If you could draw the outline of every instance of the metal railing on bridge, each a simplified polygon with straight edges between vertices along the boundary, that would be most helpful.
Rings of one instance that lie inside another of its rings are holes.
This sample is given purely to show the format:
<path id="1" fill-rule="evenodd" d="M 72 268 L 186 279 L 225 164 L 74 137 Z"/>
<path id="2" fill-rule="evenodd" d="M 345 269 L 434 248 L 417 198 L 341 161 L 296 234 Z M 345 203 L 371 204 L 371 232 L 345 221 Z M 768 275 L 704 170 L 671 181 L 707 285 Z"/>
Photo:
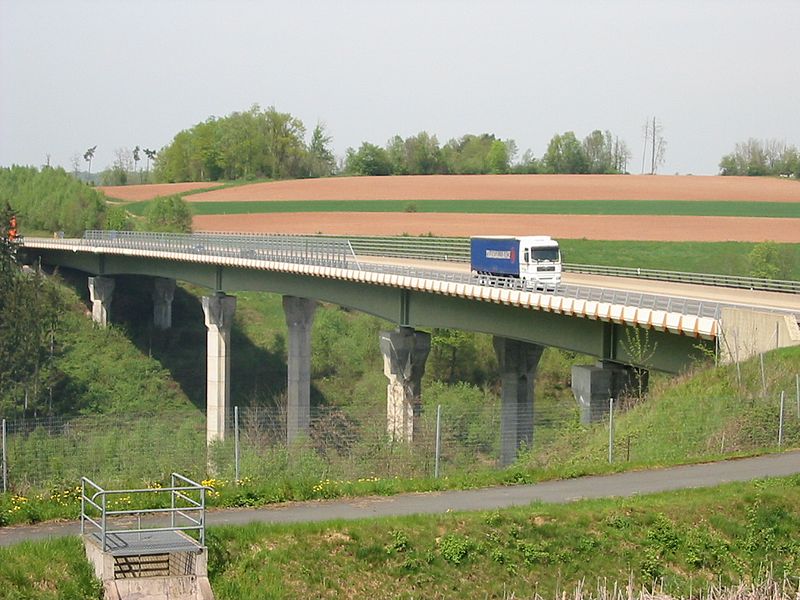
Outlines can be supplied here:
<path id="1" fill-rule="evenodd" d="M 165 251 L 304 264 L 345 268 L 349 268 L 355 260 L 355 254 L 347 239 L 328 238 L 317 236 L 273 235 L 255 234 L 227 234 L 194 233 L 190 234 L 89 230 L 84 233 L 83 239 L 98 247 L 123 247 L 142 250 Z"/>

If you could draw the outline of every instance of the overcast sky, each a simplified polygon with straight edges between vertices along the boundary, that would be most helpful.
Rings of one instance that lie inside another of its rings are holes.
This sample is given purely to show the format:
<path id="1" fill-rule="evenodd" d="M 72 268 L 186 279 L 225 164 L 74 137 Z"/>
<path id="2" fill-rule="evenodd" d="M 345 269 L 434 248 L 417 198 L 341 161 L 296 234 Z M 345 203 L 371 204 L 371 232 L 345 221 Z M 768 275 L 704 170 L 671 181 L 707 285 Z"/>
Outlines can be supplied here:
<path id="1" fill-rule="evenodd" d="M 382 145 L 395 134 L 407 137 L 425 129 L 443 142 L 466 133 L 493 133 L 541 156 L 554 133 L 572 130 L 581 139 L 594 129 L 608 129 L 627 142 L 634 155 L 628 170 L 637 173 L 641 170 L 644 120 L 656 115 L 668 145 L 662 173 L 715 174 L 720 157 L 748 138 L 777 138 L 800 147 L 800 0 L 585 1 L 533 2 L 454 0 L 403 1 L 375 0 L 306 1 L 52 0 L 0 0 L 0 165 L 52 163 L 70 169 L 72 157 L 97 144 L 93 171 L 110 165 L 116 148 L 163 147 L 180 131 L 210 117 L 248 109 L 254 102 L 299 117 L 310 132 L 318 121 L 325 123 L 337 156 L 367 140 Z"/>

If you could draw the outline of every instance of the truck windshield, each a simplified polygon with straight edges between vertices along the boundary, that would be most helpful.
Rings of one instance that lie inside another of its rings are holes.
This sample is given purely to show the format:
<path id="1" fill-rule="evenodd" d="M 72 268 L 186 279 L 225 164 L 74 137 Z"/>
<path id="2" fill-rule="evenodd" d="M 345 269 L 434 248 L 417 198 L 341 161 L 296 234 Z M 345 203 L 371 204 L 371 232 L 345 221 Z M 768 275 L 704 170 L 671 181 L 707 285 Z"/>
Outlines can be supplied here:
<path id="1" fill-rule="evenodd" d="M 532 248 L 532 261 L 546 261 L 559 262 L 559 249 L 550 247 L 548 248 Z"/>

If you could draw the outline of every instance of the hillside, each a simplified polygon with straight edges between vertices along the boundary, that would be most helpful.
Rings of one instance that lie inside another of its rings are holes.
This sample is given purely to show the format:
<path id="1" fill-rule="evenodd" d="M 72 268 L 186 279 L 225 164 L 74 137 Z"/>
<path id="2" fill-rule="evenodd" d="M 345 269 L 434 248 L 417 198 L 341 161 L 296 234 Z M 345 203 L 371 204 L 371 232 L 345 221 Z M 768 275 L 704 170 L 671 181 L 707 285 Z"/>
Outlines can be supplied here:
<path id="1" fill-rule="evenodd" d="M 210 191 L 202 191 L 203 184 L 195 184 L 198 190 L 186 192 L 185 199 L 194 206 L 194 226 L 196 230 L 274 233 L 321 233 L 361 235 L 410 235 L 465 236 L 491 233 L 514 235 L 524 231 L 541 232 L 563 239 L 678 241 L 724 241 L 800 243 L 799 227 L 800 183 L 782 178 L 600 175 L 518 175 L 445 175 L 374 177 L 345 177 L 229 184 Z M 174 184 L 138 186 L 135 192 L 122 188 L 107 188 L 107 193 L 124 198 L 155 196 L 174 190 Z M 140 214 L 144 208 L 133 204 L 128 209 Z"/>

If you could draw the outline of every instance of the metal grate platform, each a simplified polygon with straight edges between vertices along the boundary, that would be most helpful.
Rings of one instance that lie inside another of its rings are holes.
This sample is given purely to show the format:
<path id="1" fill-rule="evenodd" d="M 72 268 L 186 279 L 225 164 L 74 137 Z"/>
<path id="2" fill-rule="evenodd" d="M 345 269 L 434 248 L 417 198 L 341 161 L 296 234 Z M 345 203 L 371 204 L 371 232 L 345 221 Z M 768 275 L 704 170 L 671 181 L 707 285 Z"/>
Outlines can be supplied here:
<path id="1" fill-rule="evenodd" d="M 154 532 L 134 532 L 106 533 L 106 552 L 114 556 L 128 556 L 166 554 L 178 552 L 187 552 L 198 553 L 202 551 L 202 546 L 195 540 L 177 531 L 158 531 Z M 92 532 L 85 536 L 102 549 L 102 535 L 98 532 Z"/>

